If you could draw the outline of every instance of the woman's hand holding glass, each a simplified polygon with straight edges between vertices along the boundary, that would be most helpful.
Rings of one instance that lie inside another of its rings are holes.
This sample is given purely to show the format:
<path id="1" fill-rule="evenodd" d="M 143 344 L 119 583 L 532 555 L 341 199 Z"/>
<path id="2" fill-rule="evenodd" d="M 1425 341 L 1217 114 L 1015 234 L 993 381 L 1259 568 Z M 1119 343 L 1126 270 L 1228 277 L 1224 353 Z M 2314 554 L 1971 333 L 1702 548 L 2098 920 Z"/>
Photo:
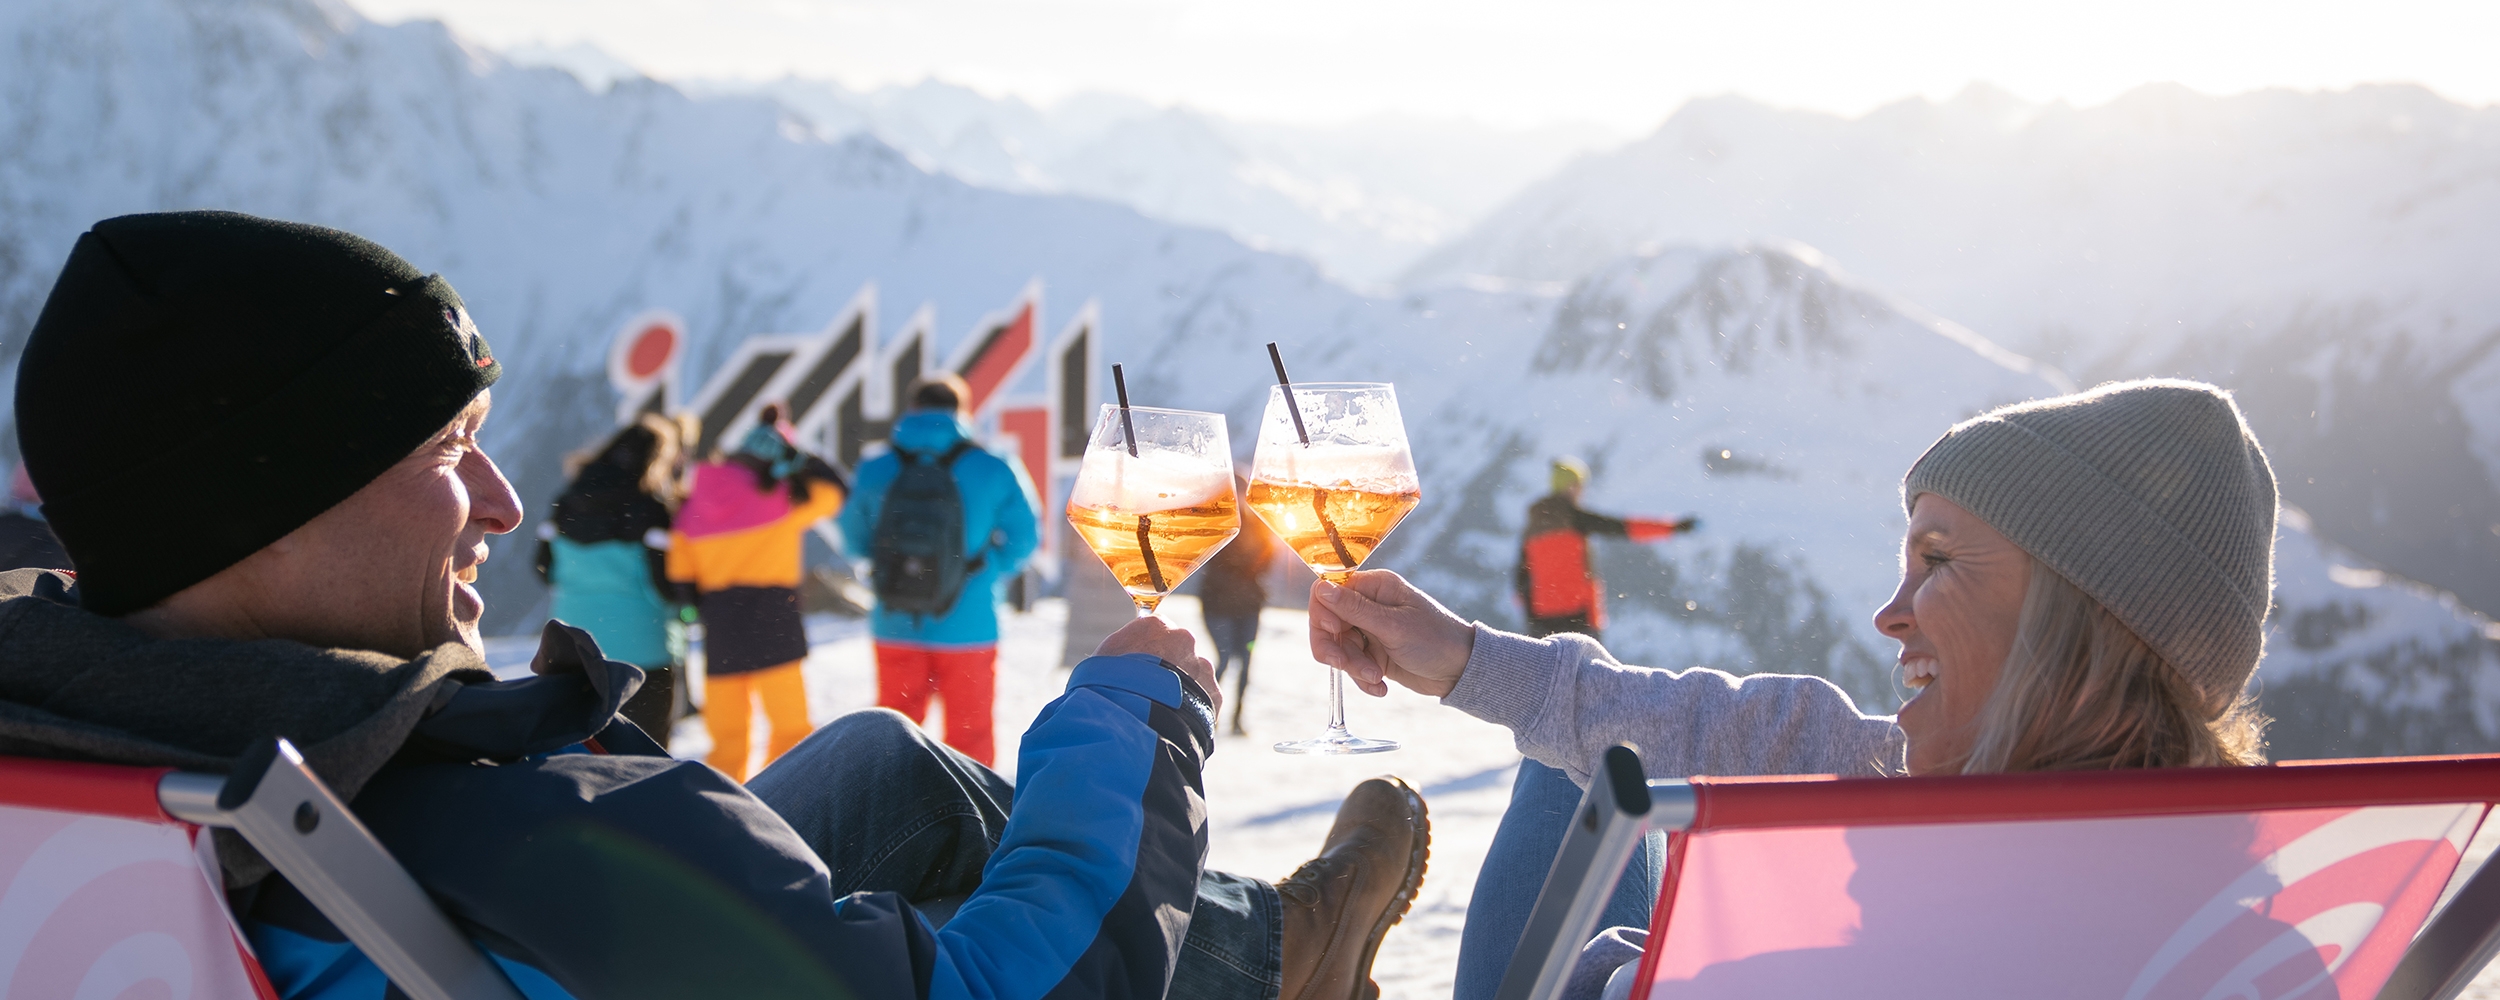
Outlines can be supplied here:
<path id="1" fill-rule="evenodd" d="M 1473 649 L 1474 627 L 1393 571 L 1356 571 L 1342 587 L 1324 580 L 1314 581 L 1309 609 L 1311 651 L 1315 659 L 1348 675 L 1367 695 L 1385 696 L 1389 680 L 1429 697 L 1447 696 L 1464 673 Z"/>

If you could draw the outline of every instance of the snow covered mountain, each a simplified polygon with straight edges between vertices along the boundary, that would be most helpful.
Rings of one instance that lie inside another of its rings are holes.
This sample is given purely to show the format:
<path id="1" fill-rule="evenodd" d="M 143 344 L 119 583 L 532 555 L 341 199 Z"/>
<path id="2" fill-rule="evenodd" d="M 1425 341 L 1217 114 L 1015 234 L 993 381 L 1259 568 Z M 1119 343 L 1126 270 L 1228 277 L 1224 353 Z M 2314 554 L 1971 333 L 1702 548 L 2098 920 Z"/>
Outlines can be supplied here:
<path id="1" fill-rule="evenodd" d="M 1698 514 L 1703 530 L 1656 546 L 1598 542 L 1600 569 L 1613 599 L 1606 638 L 1628 663 L 1825 673 L 1871 705 L 1893 704 L 1893 653 L 1867 621 L 1895 587 L 1902 517 L 1896 486 L 1909 465 L 1948 425 L 1996 405 L 2068 390 L 2064 379 L 1957 326 L 1846 277 L 1805 246 L 1758 245 L 1731 249 L 1678 249 L 1627 258 L 1603 267 L 1556 301 L 1538 333 L 1483 349 L 1467 388 L 1446 394 L 1428 418 L 1409 417 L 1417 450 L 1441 471 L 1424 509 L 1391 543 L 1437 595 L 1487 620 L 1520 620 L 1511 589 L 1523 510 L 1547 489 L 1547 465 L 1555 455 L 1576 455 L 1593 468 L 1584 504 L 1617 515 Z M 1432 504 L 1436 484 L 1455 502 Z"/>
<path id="2" fill-rule="evenodd" d="M 1893 584 L 1899 473 L 1946 424 L 1987 407 L 2064 388 L 2056 376 L 1791 244 L 1709 245 L 1606 259 L 1592 276 L 1553 295 L 1455 283 L 1392 298 L 1356 293 L 1302 261 L 1091 198 L 987 190 L 929 171 L 871 136 L 832 139 L 773 100 L 689 95 L 635 78 L 596 92 L 559 70 L 517 68 L 427 22 L 385 28 L 318 0 L 37 0 L 0 8 L 0 180 L 0 383 L 14 384 L 15 356 L 72 241 L 92 220 L 132 211 L 217 206 L 334 225 L 369 235 L 456 283 L 508 369 L 485 440 L 536 510 L 558 489 L 558 457 L 605 427 L 612 404 L 603 374 L 606 336 L 643 307 L 668 306 L 691 322 L 690 377 L 707 375 L 746 334 L 820 328 L 865 280 L 878 282 L 888 328 L 921 301 L 937 307 L 941 352 L 1037 273 L 1048 283 L 1047 324 L 1087 297 L 1101 302 L 1104 360 L 1125 363 L 1138 402 L 1222 410 L 1252 427 L 1269 381 L 1260 344 L 1278 340 L 1300 378 L 1397 381 L 1428 501 L 1380 552 L 1470 614 L 1515 623 L 1507 595 L 1518 521 L 1552 454 L 1577 453 L 1598 470 L 1589 501 L 1601 510 L 1699 512 L 1705 531 L 1660 547 L 1605 546 L 1601 563 L 1620 598 L 1609 638 L 1630 661 L 1828 672 L 1879 705 L 1890 696 L 1888 656 L 1864 620 Z M 2265 676 L 2287 693 L 2283 745 L 2347 750 L 2500 747 L 2488 624 L 2375 572 L 2376 567 L 2286 535 L 2284 582 L 2286 615 Z M 519 629 L 540 595 L 517 535 L 500 543 L 483 579 L 495 632 Z"/>
<path id="3" fill-rule="evenodd" d="M 459 287 L 508 370 L 486 437 L 527 501 L 543 504 L 558 489 L 558 458 L 604 428 L 611 405 L 602 358 L 610 332 L 645 307 L 668 306 L 691 323 L 690 377 L 699 379 L 750 333 L 820 329 L 865 281 L 878 283 L 891 325 L 923 301 L 937 308 L 941 352 L 1038 274 L 1049 283 L 1053 324 L 1089 295 L 1102 299 L 1107 358 L 1181 335 L 1224 336 L 1241 345 L 1345 336 L 1381 305 L 1326 282 L 1308 262 L 1251 250 L 1218 233 L 1153 222 L 1126 208 L 1090 199 L 996 193 L 927 173 L 872 137 L 829 140 L 762 98 L 693 99 L 665 85 L 632 80 L 595 94 L 563 71 L 513 68 L 429 22 L 379 27 L 342 5 L 311 0 L 141 0 L 110 4 L 44 0 L 0 7 L 0 136 L 0 359 L 0 378 L 13 385 L 15 356 L 74 238 L 96 219 L 137 211 L 214 206 L 339 226 L 374 238 Z M 539 598 L 523 544 L 507 540 L 484 572 L 494 630 L 509 629 Z M 1186 385 L 1143 377 L 1134 388 Z"/>
<path id="4" fill-rule="evenodd" d="M 2067 379 L 1844 273 L 1802 245 L 1757 245 L 1732 249 L 1673 249 L 1609 262 L 1542 311 L 1533 336 L 1469 343 L 1430 380 L 1401 376 L 1419 467 L 1426 470 L 1426 504 L 1381 553 L 1464 614 L 1502 623 L 1521 620 L 1508 575 L 1516 564 L 1520 511 L 1546 488 L 1546 463 L 1557 454 L 1577 454 L 1594 468 L 1586 504 L 1615 514 L 1699 514 L 1703 530 L 1661 545 L 1597 542 L 1597 561 L 1612 597 L 1607 645 L 1628 663 L 1823 673 L 1872 706 L 1895 704 L 1893 649 L 1869 624 L 1898 581 L 1899 477 L 1945 426 L 2002 403 L 2071 390 Z M 2278 757 L 2305 757 L 2486 751 L 2500 747 L 2500 625 L 2315 537 L 2307 514 L 2287 508 L 2278 541 L 2277 606 L 2259 679 Z M 1428 309 L 1467 311 L 1455 300 L 1419 295 Z"/>
<path id="5" fill-rule="evenodd" d="M 2276 609 L 2270 618 L 2266 657 L 2260 671 L 2262 705 L 2277 721 L 2270 734 L 2271 752 L 2279 759 L 2490 752 L 2500 745 L 2500 625 L 2458 606 L 2454 597 L 2393 576 L 2317 537 L 2305 512 L 2287 507 L 2278 536 Z"/>
<path id="6" fill-rule="evenodd" d="M 1567 282 L 1643 245 L 1790 239 L 1812 244 L 1871 281 L 2089 380 L 2150 374 L 2199 375 L 2239 389 L 2284 478 L 2286 499 L 2309 510 L 2324 537 L 2500 612 L 2500 285 L 2487 272 L 2500 247 L 2500 108 L 2460 106 L 2414 86 L 2375 86 L 2330 93 L 2267 91 L 2217 99 L 2167 85 L 2139 88 L 2104 106 L 2031 105 L 1979 85 L 1942 104 L 1914 98 L 1855 119 L 1775 109 L 1732 97 L 1692 102 L 1645 140 L 1581 160 L 1532 188 L 1417 265 L 1411 283 Z"/>
<path id="7" fill-rule="evenodd" d="M 1108 94 L 1079 94 L 1043 109 L 1014 98 L 995 98 L 937 80 L 858 93 L 831 81 L 785 79 L 762 84 L 695 81 L 683 85 L 693 95 L 768 95 L 796 111 L 827 137 L 872 134 L 934 171 L 999 190 L 1087 195 L 1130 206 L 1156 219 L 1220 229 L 1253 246 L 1309 257 L 1342 281 L 1384 284 L 1431 247 L 1459 233 L 1516 191 L 1584 150 L 1612 144 L 1615 137 L 1592 125 L 1499 128 L 1466 121 L 1384 116 L 1329 127 L 1245 121 Z M 576 51 L 564 60 L 594 80 L 604 69 Z"/>

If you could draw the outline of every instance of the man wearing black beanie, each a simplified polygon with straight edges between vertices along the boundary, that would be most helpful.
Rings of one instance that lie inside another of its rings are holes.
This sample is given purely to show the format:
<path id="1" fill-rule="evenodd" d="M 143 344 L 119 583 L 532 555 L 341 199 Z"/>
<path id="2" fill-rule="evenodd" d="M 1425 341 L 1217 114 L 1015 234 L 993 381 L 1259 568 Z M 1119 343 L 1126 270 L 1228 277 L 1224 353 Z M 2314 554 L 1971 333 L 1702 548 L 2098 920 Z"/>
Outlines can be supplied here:
<path id="1" fill-rule="evenodd" d="M 26 468 L 77 571 L 0 572 L 0 753 L 220 771 L 271 736 L 287 739 L 529 997 L 1158 997 L 1196 966 L 1200 995 L 1274 997 L 1277 981 L 1347 980 L 1325 995 L 1354 996 L 1360 973 L 1334 924 L 1380 929 L 1401 869 L 1420 875 L 1421 844 L 1341 821 L 1308 896 L 1334 908 L 1323 927 L 1282 926 L 1243 901 L 1276 888 L 1198 869 L 1207 849 L 1200 772 L 1212 746 L 1213 674 L 1186 634 L 1145 619 L 1108 638 L 1026 737 L 1023 795 L 890 713 L 856 712 L 818 730 L 748 790 L 702 764 L 676 761 L 616 711 L 642 681 L 638 669 L 604 659 L 586 632 L 549 622 L 530 679 L 499 683 L 484 667 L 474 580 L 489 536 L 517 528 L 522 510 L 478 440 L 501 368 L 448 282 L 351 233 L 224 212 L 182 212 L 106 219 L 78 239 L 21 357 L 15 411 Z M 379 999 L 386 990 L 377 969 L 246 844 L 222 835 L 217 845 L 232 905 L 281 997 Z M 934 898 L 963 903 L 942 937 L 910 905 Z M 1299 968 L 1276 975 L 1278 939 L 1321 942 Z M 1230 971 L 1264 951 L 1265 976 Z"/>
<path id="2" fill-rule="evenodd" d="M 107 219 L 79 239 L 32 333 L 19 371 L 17 409 L 21 446 L 48 520 L 78 567 L 84 606 L 111 617 L 148 607 L 249 557 L 353 495 L 439 432 L 499 378 L 501 370 L 449 283 L 423 273 L 381 246 L 344 232 L 221 212 L 186 212 Z M 479 499 L 513 522 L 520 515 L 507 487 L 495 473 Z"/>

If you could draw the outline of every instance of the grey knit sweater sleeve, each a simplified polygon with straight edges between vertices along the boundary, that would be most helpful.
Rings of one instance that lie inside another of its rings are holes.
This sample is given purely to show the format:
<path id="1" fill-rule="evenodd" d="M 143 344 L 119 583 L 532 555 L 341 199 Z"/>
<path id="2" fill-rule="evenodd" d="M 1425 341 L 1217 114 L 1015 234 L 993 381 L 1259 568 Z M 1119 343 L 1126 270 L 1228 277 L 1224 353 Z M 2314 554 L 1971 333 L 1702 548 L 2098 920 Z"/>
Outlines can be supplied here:
<path id="1" fill-rule="evenodd" d="M 1847 694 L 1822 677 L 1762 674 L 1740 677 L 1704 667 L 1673 671 L 1620 664 L 1596 641 L 1575 634 L 1533 639 L 1478 624 L 1466 671 L 1442 702 L 1510 729 L 1522 754 L 1565 771 L 1584 787 L 1601 752 L 1619 742 L 1636 746 L 1651 778 L 1682 778 L 1694 775 L 1834 774 L 1876 776 L 1904 774 L 1906 741 L 1891 717 L 1863 715 Z"/>

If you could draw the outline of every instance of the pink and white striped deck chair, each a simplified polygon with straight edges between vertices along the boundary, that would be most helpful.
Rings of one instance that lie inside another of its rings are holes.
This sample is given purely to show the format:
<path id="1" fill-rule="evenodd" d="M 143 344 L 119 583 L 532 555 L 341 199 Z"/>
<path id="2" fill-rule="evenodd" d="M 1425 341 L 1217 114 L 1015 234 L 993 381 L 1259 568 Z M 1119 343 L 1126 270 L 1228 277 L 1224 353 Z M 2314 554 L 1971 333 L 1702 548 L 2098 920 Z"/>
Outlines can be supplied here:
<path id="1" fill-rule="evenodd" d="M 231 915 L 206 827 L 232 827 L 247 839 L 405 992 L 422 1000 L 521 999 L 508 980 L 469 942 L 284 741 L 272 740 L 245 756 L 232 777 L 147 768 L 0 757 L 0 1000 L 124 1000 L 277 1000 Z"/>
<path id="2" fill-rule="evenodd" d="M 0 907 L 0 997 L 115 998 L 131 995 L 240 1000 L 275 997 L 231 921 L 204 831 L 164 813 L 157 799 L 157 783 L 170 770 L 13 759 L 0 759 Z"/>
<path id="3" fill-rule="evenodd" d="M 2112 1000 L 2327 998 L 2454 998 L 2500 949 L 2500 866 L 2479 870 L 2434 914 L 2471 838 L 2500 798 L 2500 756 L 2291 763 L 2268 767 L 1844 780 L 1823 776 L 1644 782 L 1632 752 L 1616 747 L 1585 800 L 1504 983 L 1503 1000 L 1554 997 L 1641 828 L 1669 830 L 1668 861 L 1645 955 L 1631 984 L 1633 1000 L 1778 997 L 2105 998 Z"/>

